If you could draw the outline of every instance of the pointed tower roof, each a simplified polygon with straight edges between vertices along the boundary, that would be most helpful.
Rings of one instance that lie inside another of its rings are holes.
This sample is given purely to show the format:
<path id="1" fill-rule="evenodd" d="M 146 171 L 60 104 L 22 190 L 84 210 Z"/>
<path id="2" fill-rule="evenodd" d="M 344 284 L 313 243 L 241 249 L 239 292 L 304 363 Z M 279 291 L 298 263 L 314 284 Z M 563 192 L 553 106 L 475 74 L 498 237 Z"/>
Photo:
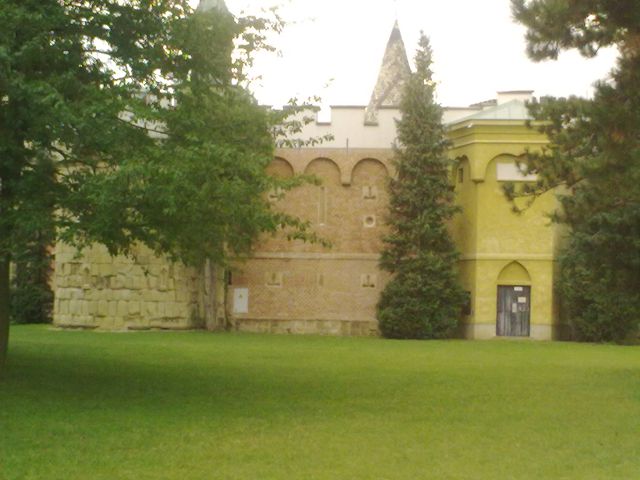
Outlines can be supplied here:
<path id="1" fill-rule="evenodd" d="M 379 107 L 398 107 L 402 96 L 402 88 L 406 80 L 411 75 L 411 70 L 407 56 L 405 47 L 397 20 L 396 20 L 386 47 L 377 82 L 368 105 L 365 112 L 365 124 L 370 125 L 377 125 L 377 115 Z"/>
<path id="2" fill-rule="evenodd" d="M 226 13 L 228 10 L 224 1 L 225 0 L 200 0 L 199 4 L 196 11 L 205 12 L 214 9 L 218 9 Z"/>

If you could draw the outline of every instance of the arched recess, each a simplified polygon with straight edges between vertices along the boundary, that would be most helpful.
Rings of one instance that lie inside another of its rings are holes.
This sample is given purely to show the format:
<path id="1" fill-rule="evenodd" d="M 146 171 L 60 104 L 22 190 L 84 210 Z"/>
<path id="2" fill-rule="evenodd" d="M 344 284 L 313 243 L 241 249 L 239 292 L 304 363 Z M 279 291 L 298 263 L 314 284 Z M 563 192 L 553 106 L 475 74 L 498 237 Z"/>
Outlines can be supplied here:
<path id="1" fill-rule="evenodd" d="M 364 158 L 357 162 L 351 172 L 351 183 L 358 186 L 369 185 L 385 186 L 389 176 L 389 172 L 385 164 L 379 160 L 374 158 Z"/>
<path id="2" fill-rule="evenodd" d="M 453 166 L 451 174 L 451 180 L 454 185 L 458 183 L 462 183 L 467 181 L 472 178 L 471 165 L 469 160 L 466 155 L 461 155 L 463 156 L 456 157 Z M 459 172 L 462 170 L 462 173 Z"/>
<path id="3" fill-rule="evenodd" d="M 291 178 L 294 174 L 294 170 L 292 165 L 285 159 L 281 157 L 275 157 L 269 165 L 267 166 L 266 171 L 267 174 L 273 177 L 280 178 Z"/>
<path id="4" fill-rule="evenodd" d="M 497 283 L 499 285 L 531 285 L 531 278 L 529 273 L 525 267 L 518 261 L 513 261 L 504 267 L 498 276 Z"/>
<path id="5" fill-rule="evenodd" d="M 341 224 L 338 217 L 341 210 L 340 198 L 342 193 L 341 182 L 341 172 L 339 167 L 332 159 L 321 157 L 313 160 L 307 165 L 304 171 L 305 175 L 311 175 L 320 181 L 320 185 L 305 185 L 300 189 L 301 195 L 299 208 L 305 210 L 307 214 L 299 215 L 303 218 L 307 218 L 317 225 L 330 228 Z"/>
<path id="6" fill-rule="evenodd" d="M 308 175 L 314 175 L 321 181 L 323 185 L 340 185 L 341 173 L 339 166 L 332 160 L 328 158 L 316 158 L 309 163 L 306 167 L 304 173 Z"/>
<path id="7" fill-rule="evenodd" d="M 494 157 L 488 162 L 484 171 L 484 180 L 505 181 L 513 181 L 517 182 L 522 181 L 535 181 L 535 176 L 527 177 L 520 173 L 516 163 L 524 161 L 525 154 L 518 155 L 503 153 Z M 498 169 L 500 164 L 504 164 L 506 167 L 503 173 L 503 177 L 499 179 Z"/>

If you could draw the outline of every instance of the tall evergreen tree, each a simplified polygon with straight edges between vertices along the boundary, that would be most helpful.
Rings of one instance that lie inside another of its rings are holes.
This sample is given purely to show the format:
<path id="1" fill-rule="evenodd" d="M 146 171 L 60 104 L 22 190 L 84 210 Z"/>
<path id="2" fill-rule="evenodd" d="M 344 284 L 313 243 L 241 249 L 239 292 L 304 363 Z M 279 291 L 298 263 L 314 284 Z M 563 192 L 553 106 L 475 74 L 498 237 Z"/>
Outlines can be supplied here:
<path id="1" fill-rule="evenodd" d="M 447 142 L 442 121 L 442 109 L 434 100 L 435 85 L 432 79 L 432 51 L 427 37 L 422 32 L 415 58 L 416 70 L 406 82 L 400 106 L 401 119 L 397 121 L 397 143 L 395 147 L 395 163 L 397 177 L 390 182 L 390 209 L 388 219 L 391 233 L 386 237 L 380 265 L 394 276 L 381 294 L 377 314 L 382 335 L 391 338 L 442 338 L 451 336 L 455 331 L 465 296 L 456 278 L 456 263 L 458 256 L 447 229 L 447 223 L 458 210 L 454 203 L 454 194 L 450 179 L 451 162 L 447 155 Z"/>
<path id="2" fill-rule="evenodd" d="M 585 0 L 580 2 L 549 0 L 512 0 L 513 16 L 527 27 L 528 54 L 535 60 L 555 59 L 562 50 L 575 48 L 588 57 L 596 55 L 600 47 L 618 46 L 620 56 L 609 81 L 597 83 L 594 98 L 545 99 L 530 106 L 534 118 L 541 121 L 541 131 L 548 135 L 551 144 L 541 153 L 529 155 L 526 161 L 528 171 L 538 173 L 539 181 L 528 193 L 534 195 L 562 185 L 561 208 L 556 214 L 556 220 L 568 226 L 569 235 L 560 257 L 561 275 L 559 286 L 569 319 L 579 339 L 594 341 L 620 341 L 637 333 L 640 322 L 640 10 L 636 0 Z"/>

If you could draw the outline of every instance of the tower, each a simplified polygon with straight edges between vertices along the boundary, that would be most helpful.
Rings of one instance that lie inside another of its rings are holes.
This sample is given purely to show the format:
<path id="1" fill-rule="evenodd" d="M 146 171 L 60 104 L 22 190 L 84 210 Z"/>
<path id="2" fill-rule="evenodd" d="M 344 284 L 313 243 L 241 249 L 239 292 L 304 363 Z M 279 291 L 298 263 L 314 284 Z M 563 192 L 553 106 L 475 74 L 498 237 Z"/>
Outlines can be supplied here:
<path id="1" fill-rule="evenodd" d="M 196 11 L 200 12 L 204 12 L 209 11 L 213 9 L 218 9 L 225 12 L 228 12 L 228 10 L 224 1 L 225 0 L 200 0 L 199 4 Z"/>
<path id="2" fill-rule="evenodd" d="M 365 111 L 365 125 L 378 125 L 378 110 L 382 107 L 389 107 L 398 108 L 401 99 L 403 86 L 406 80 L 411 75 L 411 70 L 398 22 L 396 21 L 394 25 L 387 44 L 376 84 L 372 93 L 370 101 Z"/>

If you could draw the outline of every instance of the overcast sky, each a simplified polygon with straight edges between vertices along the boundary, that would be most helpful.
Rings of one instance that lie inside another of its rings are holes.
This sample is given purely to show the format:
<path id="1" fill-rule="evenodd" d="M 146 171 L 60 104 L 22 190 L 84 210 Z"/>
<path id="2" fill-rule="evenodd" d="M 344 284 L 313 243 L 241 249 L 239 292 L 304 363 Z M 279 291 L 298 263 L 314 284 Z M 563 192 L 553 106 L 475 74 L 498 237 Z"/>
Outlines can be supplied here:
<path id="1" fill-rule="evenodd" d="M 534 63 L 526 58 L 524 37 L 525 29 L 512 21 L 509 0 L 279 0 L 226 0 L 228 8 L 237 15 L 244 11 L 254 12 L 261 7 L 281 5 L 280 13 L 290 24 L 283 33 L 273 40 L 282 55 L 260 56 L 255 69 L 264 78 L 253 86 L 260 103 L 280 105 L 292 96 L 321 95 L 325 103 L 333 105 L 363 105 L 368 103 L 391 29 L 397 17 L 409 56 L 413 57 L 421 29 L 430 37 L 434 55 L 434 70 L 438 87 L 438 101 L 445 106 L 462 106 L 495 97 L 495 91 L 512 90 L 535 90 L 535 95 L 591 95 L 593 81 L 606 77 L 614 63 L 615 50 L 601 51 L 596 59 L 583 59 L 576 51 L 565 54 L 557 61 Z"/>

